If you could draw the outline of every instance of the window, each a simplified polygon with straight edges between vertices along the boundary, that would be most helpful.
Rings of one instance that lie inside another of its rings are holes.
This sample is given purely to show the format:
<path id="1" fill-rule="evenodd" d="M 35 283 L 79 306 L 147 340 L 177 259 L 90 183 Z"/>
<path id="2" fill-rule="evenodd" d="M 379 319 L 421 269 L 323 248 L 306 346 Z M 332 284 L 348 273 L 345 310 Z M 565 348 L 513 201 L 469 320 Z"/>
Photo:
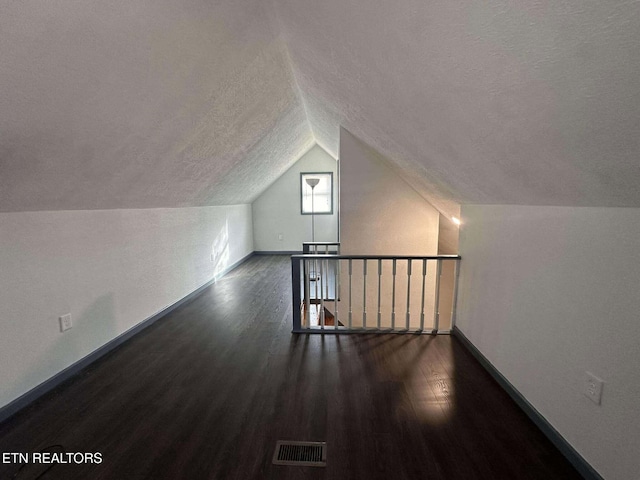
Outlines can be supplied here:
<path id="1" fill-rule="evenodd" d="M 301 175 L 301 212 L 303 215 L 308 214 L 333 214 L 333 172 L 303 172 Z M 310 186 L 315 184 L 313 190 Z"/>

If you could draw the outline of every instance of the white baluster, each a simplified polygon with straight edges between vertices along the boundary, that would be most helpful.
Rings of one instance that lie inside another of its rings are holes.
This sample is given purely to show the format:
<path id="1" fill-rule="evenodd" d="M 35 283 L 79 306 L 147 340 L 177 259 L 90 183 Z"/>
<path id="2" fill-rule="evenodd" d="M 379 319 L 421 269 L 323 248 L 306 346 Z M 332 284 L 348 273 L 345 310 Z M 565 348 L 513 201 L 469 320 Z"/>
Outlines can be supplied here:
<path id="1" fill-rule="evenodd" d="M 363 262 L 363 328 L 366 329 L 366 318 L 367 314 L 366 309 L 366 296 L 367 274 L 367 259 L 364 259 Z"/>
<path id="2" fill-rule="evenodd" d="M 457 299 L 458 286 L 458 282 L 460 266 L 460 260 L 452 260 L 455 262 L 454 281 L 454 285 L 452 297 L 451 326 L 451 331 L 454 328 L 456 319 Z"/>
<path id="3" fill-rule="evenodd" d="M 323 263 L 321 259 L 320 262 L 320 306 L 319 317 L 322 331 L 325 327 L 324 297 L 323 286 L 325 282 L 325 275 L 323 269 Z"/>
<path id="4" fill-rule="evenodd" d="M 435 296 L 434 315 L 434 333 L 437 333 L 439 326 L 439 311 L 440 281 L 442 261 L 441 259 L 437 259 L 436 278 Z"/>
<path id="5" fill-rule="evenodd" d="M 424 330 L 424 316 L 425 294 L 426 279 L 427 265 L 427 259 L 422 259 L 422 283 L 421 306 L 420 328 L 420 332 Z"/>
<path id="6" fill-rule="evenodd" d="M 408 258 L 407 263 L 407 295 L 406 318 L 406 329 L 409 330 L 410 326 L 410 300 L 411 278 L 411 274 L 412 260 Z"/>
<path id="7" fill-rule="evenodd" d="M 337 258 L 334 262 L 335 269 L 334 274 L 334 293 L 335 315 L 335 328 L 337 331 L 339 324 L 339 288 L 338 277 L 339 273 L 340 263 Z"/>
<path id="8" fill-rule="evenodd" d="M 305 325 L 308 329 L 310 326 L 311 315 L 310 308 L 310 298 L 311 294 L 310 285 L 310 263 L 308 259 L 304 259 L 305 273 L 305 320 Z"/>
<path id="9" fill-rule="evenodd" d="M 392 275 L 393 279 L 392 288 L 392 307 L 391 322 L 391 326 L 392 330 L 395 330 L 395 305 L 396 283 L 396 259 L 393 259 L 392 264 Z"/>
<path id="10" fill-rule="evenodd" d="M 352 328 L 352 259 L 349 259 L 348 263 L 349 285 L 349 304 L 348 325 L 350 331 Z"/>
<path id="11" fill-rule="evenodd" d="M 381 326 L 381 287 L 382 265 L 382 260 L 378 258 L 378 275 L 377 308 L 377 329 L 380 330 Z"/>

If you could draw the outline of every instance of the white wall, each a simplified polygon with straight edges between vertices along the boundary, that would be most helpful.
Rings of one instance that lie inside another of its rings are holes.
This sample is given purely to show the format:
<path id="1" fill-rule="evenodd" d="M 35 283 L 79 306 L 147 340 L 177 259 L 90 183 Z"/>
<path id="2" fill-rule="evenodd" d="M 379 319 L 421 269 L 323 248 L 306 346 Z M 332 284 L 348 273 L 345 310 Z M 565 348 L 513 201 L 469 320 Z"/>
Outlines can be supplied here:
<path id="1" fill-rule="evenodd" d="M 436 255 L 438 247 L 439 212 L 392 170 L 381 155 L 357 139 L 346 130 L 342 128 L 340 140 L 341 213 L 340 218 L 341 254 L 393 255 Z M 419 321 L 421 290 L 420 270 L 415 263 L 413 269 L 411 316 L 411 328 L 416 328 Z M 397 322 L 404 323 L 406 310 L 406 263 L 398 263 L 397 299 L 402 308 L 397 308 Z M 373 281 L 368 282 L 367 307 L 368 312 L 377 312 L 377 265 L 369 265 L 368 274 Z M 391 286 L 390 264 L 383 267 L 383 278 L 382 309 L 383 317 L 390 318 Z M 432 311 L 434 300 L 434 278 L 435 264 L 430 268 L 426 289 L 428 293 L 425 310 Z M 362 292 L 361 280 L 354 275 L 353 292 Z M 354 317 L 360 317 L 360 303 L 356 300 L 357 312 L 354 306 Z M 353 267 L 359 276 L 363 266 L 359 264 Z M 341 277 L 347 278 L 344 268 Z"/>
<path id="2" fill-rule="evenodd" d="M 341 191 L 341 251 L 346 254 L 384 254 L 437 255 L 438 231 L 439 212 L 432 206 L 391 169 L 382 156 L 356 138 L 345 129 L 341 129 L 340 145 Z"/>
<path id="3" fill-rule="evenodd" d="M 640 324 L 638 317 L 640 310 L 640 209 L 498 206 L 463 206 L 460 248 L 462 258 L 458 303 L 458 327 L 488 359 L 604 478 L 611 480 L 637 479 L 640 468 L 640 401 Z M 582 394 L 585 370 L 605 380 L 602 405 L 598 407 Z"/>
<path id="4" fill-rule="evenodd" d="M 2 309 L 0 320 L 0 407 L 5 405 L 137 324 L 179 300 L 252 251 L 251 209 L 249 205 L 168 209 L 69 211 L 0 213 L 0 302 Z M 58 316 L 71 312 L 74 328 L 64 333 L 59 333 Z"/>
<path id="5" fill-rule="evenodd" d="M 300 172 L 333 172 L 334 182 L 334 206 L 332 215 L 315 215 L 315 241 L 337 241 L 337 224 L 338 220 L 337 207 L 337 164 L 335 159 L 328 154 L 320 147 L 315 145 L 252 203 L 254 242 L 255 251 L 302 251 L 302 242 L 311 241 L 311 215 L 301 215 L 300 206 Z M 278 240 L 279 233 L 283 235 L 283 240 Z"/>

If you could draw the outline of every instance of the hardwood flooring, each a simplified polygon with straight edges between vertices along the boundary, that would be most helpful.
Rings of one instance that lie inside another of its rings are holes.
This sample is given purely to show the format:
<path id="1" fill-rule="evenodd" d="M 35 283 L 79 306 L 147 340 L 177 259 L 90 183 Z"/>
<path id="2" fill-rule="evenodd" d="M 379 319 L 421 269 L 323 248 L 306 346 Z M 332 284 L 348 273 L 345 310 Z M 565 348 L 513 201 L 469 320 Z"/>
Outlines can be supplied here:
<path id="1" fill-rule="evenodd" d="M 77 479 L 423 479 L 428 480 L 517 479 L 566 480 L 582 478 L 454 337 L 404 335 L 291 335 L 290 260 L 280 256 L 254 256 L 191 302 L 179 308 L 0 426 L 0 452 L 36 452 L 56 444 L 59 452 L 101 452 L 101 464 L 57 464 L 47 471 L 46 466 L 29 464 L 18 472 L 19 465 L 0 463 L 0 478 Z M 327 468 L 278 466 L 270 464 L 277 440 L 327 441 Z"/>

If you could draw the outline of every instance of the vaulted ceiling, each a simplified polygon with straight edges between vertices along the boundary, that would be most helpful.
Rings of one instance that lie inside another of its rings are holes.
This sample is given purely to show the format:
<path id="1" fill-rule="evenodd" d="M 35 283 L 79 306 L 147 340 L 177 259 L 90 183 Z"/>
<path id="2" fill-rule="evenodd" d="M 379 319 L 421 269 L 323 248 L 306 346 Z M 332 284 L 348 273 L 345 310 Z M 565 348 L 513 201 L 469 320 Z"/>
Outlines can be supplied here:
<path id="1" fill-rule="evenodd" d="M 640 1 L 600 0 L 452 2 L 447 0 L 323 0 L 179 0 L 87 2 L 79 0 L 0 2 L 0 211 L 214 205 L 251 202 L 315 142 L 337 157 L 340 125 L 385 156 L 408 182 L 442 211 L 449 214 L 460 203 L 640 207 Z"/>
<path id="2" fill-rule="evenodd" d="M 273 9 L 267 9 L 263 0 L 208 0 L 98 1 L 70 0 L 13 2 L 0 0 L 0 204 L 3 211 L 117 208 L 173 207 L 246 203 L 259 194 L 314 143 L 284 45 L 273 22 Z"/>

